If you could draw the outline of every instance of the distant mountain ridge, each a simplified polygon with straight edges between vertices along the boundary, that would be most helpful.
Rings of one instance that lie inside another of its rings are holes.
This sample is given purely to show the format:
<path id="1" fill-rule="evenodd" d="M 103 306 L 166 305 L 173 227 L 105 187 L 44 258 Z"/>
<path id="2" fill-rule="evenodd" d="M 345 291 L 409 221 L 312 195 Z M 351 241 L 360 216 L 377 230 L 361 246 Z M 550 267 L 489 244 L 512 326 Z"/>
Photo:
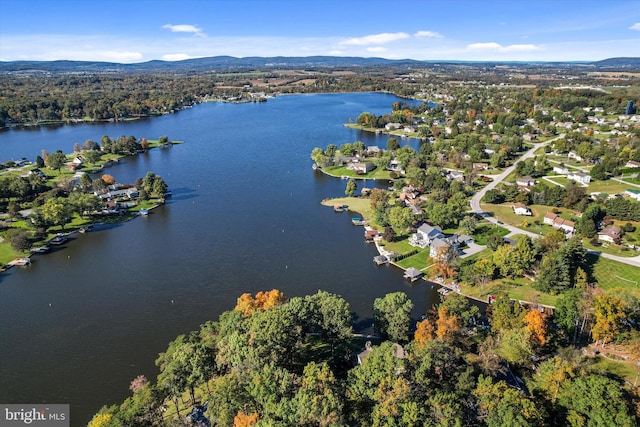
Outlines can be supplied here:
<path id="1" fill-rule="evenodd" d="M 628 57 L 610 58 L 599 61 L 569 61 L 565 62 L 521 61 L 427 61 L 409 59 L 393 60 L 373 57 L 369 58 L 359 57 L 320 56 L 298 57 L 247 57 L 241 58 L 229 56 L 216 56 L 176 61 L 155 60 L 139 63 L 126 64 L 113 62 L 60 60 L 52 61 L 0 61 L 0 72 L 38 71 L 45 72 L 112 72 L 135 71 L 181 71 L 222 70 L 256 68 L 345 67 L 371 67 L 384 66 L 407 67 L 441 64 L 471 64 L 488 66 L 508 64 L 515 66 L 570 66 L 574 65 L 587 66 L 598 68 L 640 68 L 640 57 Z"/>

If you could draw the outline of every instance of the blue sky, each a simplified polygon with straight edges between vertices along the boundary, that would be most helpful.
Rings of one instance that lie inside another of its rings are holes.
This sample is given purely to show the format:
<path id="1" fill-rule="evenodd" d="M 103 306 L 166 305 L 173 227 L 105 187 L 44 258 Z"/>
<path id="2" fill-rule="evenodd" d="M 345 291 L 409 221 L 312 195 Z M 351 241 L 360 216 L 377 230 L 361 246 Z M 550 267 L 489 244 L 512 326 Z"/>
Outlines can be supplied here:
<path id="1" fill-rule="evenodd" d="M 428 60 L 530 60 L 555 61 L 597 60 L 619 56 L 640 56 L 640 0 L 470 0 L 466 1 L 396 0 L 210 0 L 0 0 L 0 60 L 90 60 L 132 63 L 156 59 L 173 60 L 222 55 L 241 57 L 254 56 L 301 56 L 326 55 Z"/>

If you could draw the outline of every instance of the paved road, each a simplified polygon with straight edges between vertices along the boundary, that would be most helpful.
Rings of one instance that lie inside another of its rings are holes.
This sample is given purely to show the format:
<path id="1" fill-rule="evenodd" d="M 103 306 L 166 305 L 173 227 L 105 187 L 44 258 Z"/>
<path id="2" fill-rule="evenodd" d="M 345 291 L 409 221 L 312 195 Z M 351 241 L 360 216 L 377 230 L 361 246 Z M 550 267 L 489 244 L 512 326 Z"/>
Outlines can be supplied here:
<path id="1" fill-rule="evenodd" d="M 493 176 L 493 181 L 475 194 L 471 199 L 470 203 L 472 211 L 484 217 L 489 222 L 500 226 L 509 230 L 510 232 L 507 237 L 517 234 L 522 234 L 527 235 L 533 238 L 538 238 L 540 235 L 509 225 L 505 224 L 490 216 L 480 208 L 480 202 L 487 191 L 493 189 L 507 177 L 515 168 L 518 163 L 535 156 L 535 151 L 555 141 L 564 137 L 564 134 L 560 134 L 559 136 L 540 143 L 535 144 L 532 148 L 525 153 L 503 172 L 497 176 Z M 594 251 L 587 251 L 603 257 L 627 264 L 640 267 L 640 255 L 635 257 L 628 258 Z"/>

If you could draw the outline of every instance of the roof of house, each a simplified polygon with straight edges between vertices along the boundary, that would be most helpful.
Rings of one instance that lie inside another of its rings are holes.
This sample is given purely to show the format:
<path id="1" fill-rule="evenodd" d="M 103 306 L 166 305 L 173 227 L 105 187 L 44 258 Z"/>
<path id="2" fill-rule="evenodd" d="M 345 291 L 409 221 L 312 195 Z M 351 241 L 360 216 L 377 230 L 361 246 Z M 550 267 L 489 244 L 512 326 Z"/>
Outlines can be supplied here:
<path id="1" fill-rule="evenodd" d="M 432 226 L 426 223 L 421 225 L 418 229 L 420 232 L 429 236 L 432 235 L 434 236 L 442 234 L 442 230 L 437 226 Z"/>
<path id="2" fill-rule="evenodd" d="M 419 277 L 423 275 L 424 273 L 421 271 L 413 267 L 409 267 L 405 272 L 404 277 L 411 277 L 409 278 Z"/>
<path id="3" fill-rule="evenodd" d="M 617 239 L 620 238 L 621 233 L 621 229 L 618 227 L 614 225 L 608 225 L 599 232 L 598 235 L 606 235 Z"/>
<path id="4" fill-rule="evenodd" d="M 522 203 L 518 202 L 517 201 L 514 205 L 514 208 L 517 209 L 527 209 L 527 206 Z"/>

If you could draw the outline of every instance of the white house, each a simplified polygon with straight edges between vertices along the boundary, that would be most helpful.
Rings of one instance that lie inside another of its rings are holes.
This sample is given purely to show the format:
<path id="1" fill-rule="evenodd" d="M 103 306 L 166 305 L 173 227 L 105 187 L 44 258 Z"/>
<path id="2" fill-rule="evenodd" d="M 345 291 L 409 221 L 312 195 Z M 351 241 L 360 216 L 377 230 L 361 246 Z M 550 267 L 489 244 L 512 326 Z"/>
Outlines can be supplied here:
<path id="1" fill-rule="evenodd" d="M 640 201 L 640 190 L 630 189 L 629 189 L 625 191 L 625 195 L 626 195 L 636 200 Z"/>
<path id="2" fill-rule="evenodd" d="M 600 240 L 618 244 L 620 242 L 621 234 L 621 230 L 619 227 L 612 225 L 608 225 L 598 233 L 598 239 Z"/>
<path id="3" fill-rule="evenodd" d="M 565 167 L 559 166 L 554 166 L 553 168 L 553 172 L 554 172 L 561 175 L 565 175 L 569 174 L 569 170 Z"/>
<path id="4" fill-rule="evenodd" d="M 409 239 L 409 244 L 413 246 L 417 246 L 422 248 L 426 248 L 428 246 L 437 239 L 443 239 L 444 235 L 440 227 L 434 226 L 427 224 L 422 224 L 417 230 Z"/>
<path id="5" fill-rule="evenodd" d="M 522 203 L 519 202 L 515 203 L 513 207 L 514 213 L 518 215 L 531 216 L 532 214 L 531 210 L 525 205 Z"/>
<path id="6" fill-rule="evenodd" d="M 518 186 L 531 187 L 535 185 L 536 183 L 535 179 L 530 176 L 523 176 L 521 177 L 516 179 L 516 183 Z"/>
<path id="7" fill-rule="evenodd" d="M 625 167 L 632 168 L 636 168 L 640 167 L 640 162 L 635 161 L 633 160 L 629 160 L 625 165 Z"/>
<path id="8" fill-rule="evenodd" d="M 582 172 L 570 172 L 567 176 L 568 179 L 587 185 L 589 183 L 591 179 L 590 175 L 586 174 Z"/>

